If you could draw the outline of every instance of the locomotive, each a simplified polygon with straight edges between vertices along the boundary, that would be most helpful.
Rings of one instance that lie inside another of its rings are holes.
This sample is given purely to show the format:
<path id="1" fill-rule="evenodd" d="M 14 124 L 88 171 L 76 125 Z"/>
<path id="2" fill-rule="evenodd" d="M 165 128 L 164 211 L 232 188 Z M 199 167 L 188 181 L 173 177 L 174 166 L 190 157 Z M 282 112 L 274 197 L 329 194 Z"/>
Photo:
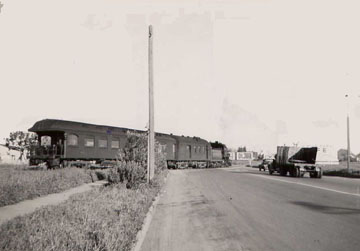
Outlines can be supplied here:
<path id="1" fill-rule="evenodd" d="M 50 168 L 67 165 L 73 163 L 95 162 L 100 163 L 104 161 L 116 161 L 119 150 L 125 146 L 128 131 L 141 134 L 146 133 L 146 131 L 102 125 L 97 125 L 85 123 L 61 120 L 50 119 L 46 119 L 37 122 L 28 130 L 37 134 L 38 138 L 38 145 L 32 147 L 30 151 L 30 165 L 36 165 L 44 163 Z M 170 134 L 156 133 L 155 138 L 165 156 L 168 168 L 202 168 L 227 166 L 231 165 L 229 158 L 229 154 L 225 145 L 218 142 L 212 143 L 198 137 L 180 136 Z"/>

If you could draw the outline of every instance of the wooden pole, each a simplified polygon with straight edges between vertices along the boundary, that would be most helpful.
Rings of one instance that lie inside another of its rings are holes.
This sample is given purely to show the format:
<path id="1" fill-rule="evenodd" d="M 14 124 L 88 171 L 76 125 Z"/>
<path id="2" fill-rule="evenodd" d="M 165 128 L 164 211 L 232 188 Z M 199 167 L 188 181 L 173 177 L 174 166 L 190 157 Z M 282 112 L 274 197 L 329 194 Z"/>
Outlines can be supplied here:
<path id="1" fill-rule="evenodd" d="M 349 117 L 349 97 L 348 95 L 344 96 L 347 98 L 347 171 L 349 174 L 350 168 L 350 157 L 351 153 L 350 148 L 350 134 Z"/>
<path id="2" fill-rule="evenodd" d="M 351 153 L 350 146 L 350 133 L 349 118 L 349 113 L 347 116 L 347 154 L 348 152 L 347 157 L 347 171 L 350 172 L 350 157 Z"/>
<path id="3" fill-rule="evenodd" d="M 148 172 L 147 181 L 150 182 L 150 180 L 154 177 L 155 163 L 155 145 L 154 122 L 154 111 L 153 82 L 153 30 L 151 24 L 149 27 L 149 34 L 148 55 L 149 87 L 149 118 L 148 141 L 148 159 L 147 166 Z"/>

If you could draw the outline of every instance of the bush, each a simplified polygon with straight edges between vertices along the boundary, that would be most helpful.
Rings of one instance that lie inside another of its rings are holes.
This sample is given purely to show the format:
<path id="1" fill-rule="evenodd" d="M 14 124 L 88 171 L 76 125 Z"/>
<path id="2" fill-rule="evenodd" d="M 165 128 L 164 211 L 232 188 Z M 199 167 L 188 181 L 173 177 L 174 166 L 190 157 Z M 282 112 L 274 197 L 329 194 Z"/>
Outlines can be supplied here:
<path id="1" fill-rule="evenodd" d="M 140 183 L 144 183 L 146 180 L 146 166 L 145 168 L 139 164 L 133 161 L 126 162 L 124 161 L 119 161 L 116 167 L 110 170 L 110 172 L 108 176 L 108 181 L 111 183 L 126 183 L 128 188 L 137 187 Z"/>
<path id="2" fill-rule="evenodd" d="M 116 166 L 110 172 L 108 176 L 108 181 L 111 183 L 126 183 L 126 188 L 136 188 L 142 183 L 146 182 L 147 172 L 147 135 L 138 133 L 128 132 L 127 135 L 127 140 L 124 147 L 119 152 L 118 159 Z M 164 154 L 160 151 L 160 147 L 158 142 L 156 142 L 155 149 L 155 174 L 159 174 L 162 170 L 166 169 L 166 158 Z"/>
<path id="3" fill-rule="evenodd" d="M 104 170 L 102 171 L 95 171 L 96 179 L 99 180 L 107 180 L 108 176 L 108 172 Z"/>

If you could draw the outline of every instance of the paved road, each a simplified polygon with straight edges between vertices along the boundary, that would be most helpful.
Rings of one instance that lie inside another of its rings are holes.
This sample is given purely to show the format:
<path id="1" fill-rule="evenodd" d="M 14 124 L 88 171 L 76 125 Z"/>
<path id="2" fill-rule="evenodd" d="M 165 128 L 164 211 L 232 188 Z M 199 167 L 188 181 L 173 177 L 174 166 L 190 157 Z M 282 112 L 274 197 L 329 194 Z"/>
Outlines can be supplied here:
<path id="1" fill-rule="evenodd" d="M 360 250 L 360 179 L 356 180 L 333 177 L 324 177 L 320 179 L 282 177 L 275 175 L 271 176 L 258 170 L 244 167 L 236 167 L 228 169 L 187 170 L 177 170 L 171 171 L 166 185 L 158 204 L 141 248 L 142 250 L 272 250 Z"/>

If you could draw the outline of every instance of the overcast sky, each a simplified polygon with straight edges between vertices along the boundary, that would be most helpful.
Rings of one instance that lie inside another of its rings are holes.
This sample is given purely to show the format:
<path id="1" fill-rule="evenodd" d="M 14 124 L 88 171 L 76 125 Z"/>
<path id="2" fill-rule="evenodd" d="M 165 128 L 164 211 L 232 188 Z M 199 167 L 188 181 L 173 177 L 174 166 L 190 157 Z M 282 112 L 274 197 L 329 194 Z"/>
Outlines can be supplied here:
<path id="1" fill-rule="evenodd" d="M 199 136 L 208 140 L 219 140 L 231 147 L 245 146 L 255 151 L 276 152 L 276 145 L 290 144 L 311 145 L 332 145 L 337 149 L 346 147 L 346 113 L 350 114 L 352 152 L 360 153 L 360 14 L 360 2 L 355 0 L 312 0 L 294 1 L 290 0 L 196 1 L 180 1 L 64 0 L 60 1 L 42 0 L 0 0 L 3 5 L 0 14 L 0 66 L 1 104 L 0 142 L 13 130 L 26 130 L 40 119 L 53 118 L 124 127 L 144 129 L 148 119 L 147 44 L 149 23 L 154 26 L 154 53 L 155 121 L 156 131 L 192 136 Z M 351 95 L 347 102 L 345 94 Z"/>

